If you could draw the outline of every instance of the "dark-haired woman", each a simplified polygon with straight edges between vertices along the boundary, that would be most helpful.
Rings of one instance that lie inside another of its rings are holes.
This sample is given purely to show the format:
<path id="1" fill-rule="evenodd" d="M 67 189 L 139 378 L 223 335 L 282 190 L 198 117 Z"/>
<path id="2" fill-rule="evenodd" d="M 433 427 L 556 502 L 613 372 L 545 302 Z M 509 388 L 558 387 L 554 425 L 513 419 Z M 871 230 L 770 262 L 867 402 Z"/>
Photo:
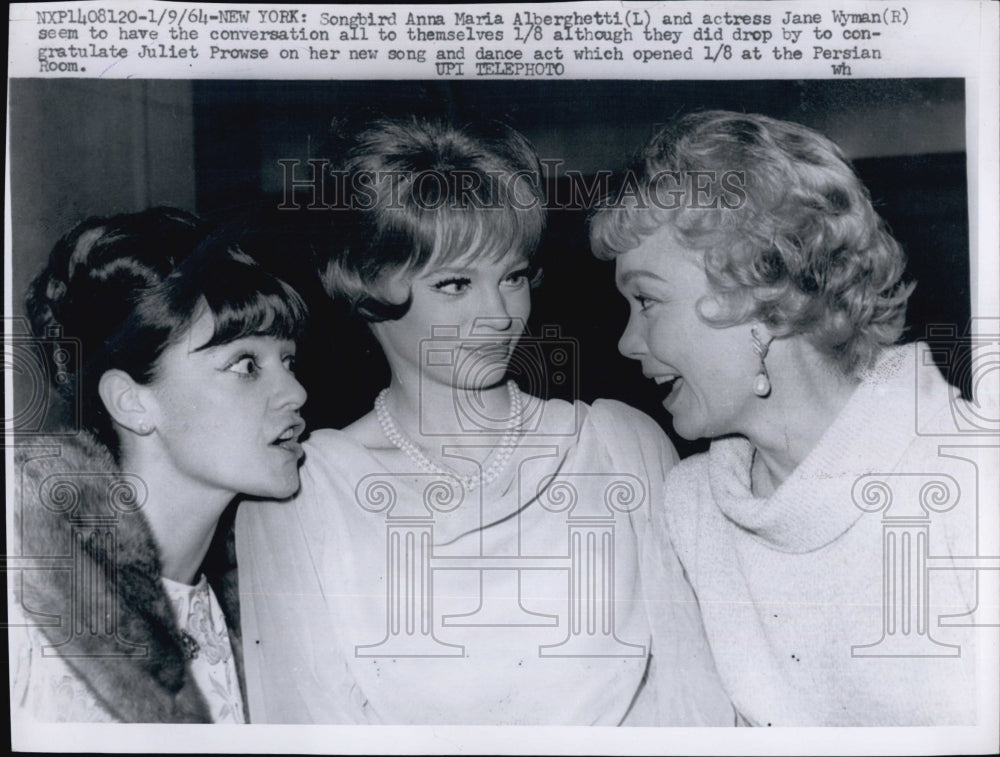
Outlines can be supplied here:
<path id="1" fill-rule="evenodd" d="M 28 309 L 35 331 L 79 340 L 81 361 L 68 380 L 57 385 L 80 410 L 83 431 L 23 442 L 17 449 L 16 529 L 20 555 L 72 557 L 67 570 L 23 570 L 13 583 L 14 644 L 12 701 L 15 717 L 42 721 L 245 722 L 236 607 L 224 609 L 200 568 L 223 510 L 239 495 L 285 498 L 298 489 L 300 414 L 306 394 L 292 373 L 296 338 L 307 314 L 300 296 L 236 248 L 208 240 L 197 219 L 181 211 L 161 207 L 140 213 L 84 221 L 58 243 L 28 295 Z"/>

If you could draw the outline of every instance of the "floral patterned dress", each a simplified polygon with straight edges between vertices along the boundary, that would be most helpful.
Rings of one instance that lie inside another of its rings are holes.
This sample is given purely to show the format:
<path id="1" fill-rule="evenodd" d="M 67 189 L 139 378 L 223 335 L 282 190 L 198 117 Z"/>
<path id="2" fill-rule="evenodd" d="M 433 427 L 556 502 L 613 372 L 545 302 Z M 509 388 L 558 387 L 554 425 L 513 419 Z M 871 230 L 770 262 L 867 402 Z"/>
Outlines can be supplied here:
<path id="1" fill-rule="evenodd" d="M 39 628 L 26 622 L 17 601 L 9 601 L 11 646 L 12 714 L 14 718 L 38 722 L 111 722 L 115 719 L 94 696 L 86 684 L 60 656 L 44 652 L 52 647 Z M 174 610 L 178 626 L 185 638 L 189 658 L 188 669 L 207 703 L 214 723 L 246 723 L 230 639 L 223 612 L 206 578 L 203 574 L 194 587 L 162 578 L 163 586 Z"/>
<path id="2" fill-rule="evenodd" d="M 163 578 L 162 583 L 174 609 L 178 625 L 187 642 L 190 656 L 189 670 L 205 699 L 214 723 L 246 723 L 229 634 L 224 614 L 206 578 L 203 574 L 198 584 L 191 586 Z"/>

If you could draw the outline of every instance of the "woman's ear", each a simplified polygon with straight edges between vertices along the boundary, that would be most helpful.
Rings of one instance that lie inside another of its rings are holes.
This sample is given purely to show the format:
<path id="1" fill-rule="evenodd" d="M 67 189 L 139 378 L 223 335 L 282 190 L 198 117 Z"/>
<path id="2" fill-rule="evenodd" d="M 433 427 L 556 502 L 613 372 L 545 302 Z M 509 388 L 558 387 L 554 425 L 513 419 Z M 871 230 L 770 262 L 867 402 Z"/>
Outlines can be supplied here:
<path id="1" fill-rule="evenodd" d="M 379 279 L 378 287 L 382 296 L 392 303 L 404 303 L 410 298 L 412 285 L 412 273 L 405 270 L 400 270 L 385 274 Z"/>
<path id="2" fill-rule="evenodd" d="M 404 271 L 393 271 L 382 275 L 379 279 L 377 285 L 378 297 L 387 302 L 403 306 L 411 301 L 413 277 L 411 273 Z M 388 320 L 372 320 L 368 322 L 368 330 L 384 348 L 384 341 L 383 332 L 387 325 L 391 326 L 397 316 Z"/>
<path id="3" fill-rule="evenodd" d="M 117 369 L 112 369 L 105 372 L 99 380 L 98 391 L 104 406 L 115 423 L 139 435 L 148 435 L 154 430 L 155 426 L 143 387 L 124 371 Z"/>
<path id="4" fill-rule="evenodd" d="M 750 325 L 753 331 L 757 334 L 759 339 L 764 343 L 769 345 L 775 339 L 776 335 L 768 325 L 762 321 L 751 321 Z"/>

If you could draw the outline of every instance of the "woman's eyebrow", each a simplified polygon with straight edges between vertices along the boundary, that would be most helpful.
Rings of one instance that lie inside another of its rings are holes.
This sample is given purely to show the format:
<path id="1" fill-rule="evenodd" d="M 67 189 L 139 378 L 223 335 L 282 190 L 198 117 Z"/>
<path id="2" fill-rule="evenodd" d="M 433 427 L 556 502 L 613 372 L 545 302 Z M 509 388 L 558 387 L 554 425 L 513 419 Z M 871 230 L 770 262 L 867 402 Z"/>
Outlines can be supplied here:
<path id="1" fill-rule="evenodd" d="M 468 266 L 446 266 L 444 267 L 436 268 L 421 275 L 420 278 L 434 278 L 443 275 L 467 275 L 474 270 L 473 268 Z"/>
<path id="2" fill-rule="evenodd" d="M 632 269 L 617 277 L 619 286 L 624 286 L 636 279 L 645 278 L 650 278 L 667 284 L 667 280 L 652 271 L 644 269 Z"/>
<path id="3" fill-rule="evenodd" d="M 258 339 L 271 339 L 276 337 L 262 333 L 249 333 L 227 342 L 217 343 L 213 344 L 214 335 L 207 341 L 200 346 L 189 350 L 188 354 L 216 351 L 222 351 L 231 348 L 235 350 L 250 348 Z"/>

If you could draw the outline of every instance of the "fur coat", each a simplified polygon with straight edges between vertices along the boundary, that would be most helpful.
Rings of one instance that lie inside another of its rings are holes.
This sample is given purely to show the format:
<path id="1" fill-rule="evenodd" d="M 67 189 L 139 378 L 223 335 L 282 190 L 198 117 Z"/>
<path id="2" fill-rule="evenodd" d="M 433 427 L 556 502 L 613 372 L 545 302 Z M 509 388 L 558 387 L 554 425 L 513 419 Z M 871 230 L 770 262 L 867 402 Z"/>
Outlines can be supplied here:
<path id="1" fill-rule="evenodd" d="M 162 583 L 158 551 L 141 507 L 146 495 L 139 477 L 118 470 L 107 448 L 83 432 L 74 436 L 37 438 L 19 442 L 15 455 L 14 532 L 8 541 L 16 563 L 25 566 L 8 574 L 14 599 L 30 624 L 37 623 L 46 644 L 55 645 L 74 675 L 113 721 L 144 723 L 157 722 L 192 723 L 212 722 L 207 705 L 194 681 L 185 658 L 184 641 Z M 226 617 L 236 668 L 245 702 L 235 570 L 223 573 L 205 570 Z M 212 550 L 226 549 L 228 526 L 222 522 Z M 220 558 L 210 550 L 216 564 L 234 563 L 230 554 Z"/>

